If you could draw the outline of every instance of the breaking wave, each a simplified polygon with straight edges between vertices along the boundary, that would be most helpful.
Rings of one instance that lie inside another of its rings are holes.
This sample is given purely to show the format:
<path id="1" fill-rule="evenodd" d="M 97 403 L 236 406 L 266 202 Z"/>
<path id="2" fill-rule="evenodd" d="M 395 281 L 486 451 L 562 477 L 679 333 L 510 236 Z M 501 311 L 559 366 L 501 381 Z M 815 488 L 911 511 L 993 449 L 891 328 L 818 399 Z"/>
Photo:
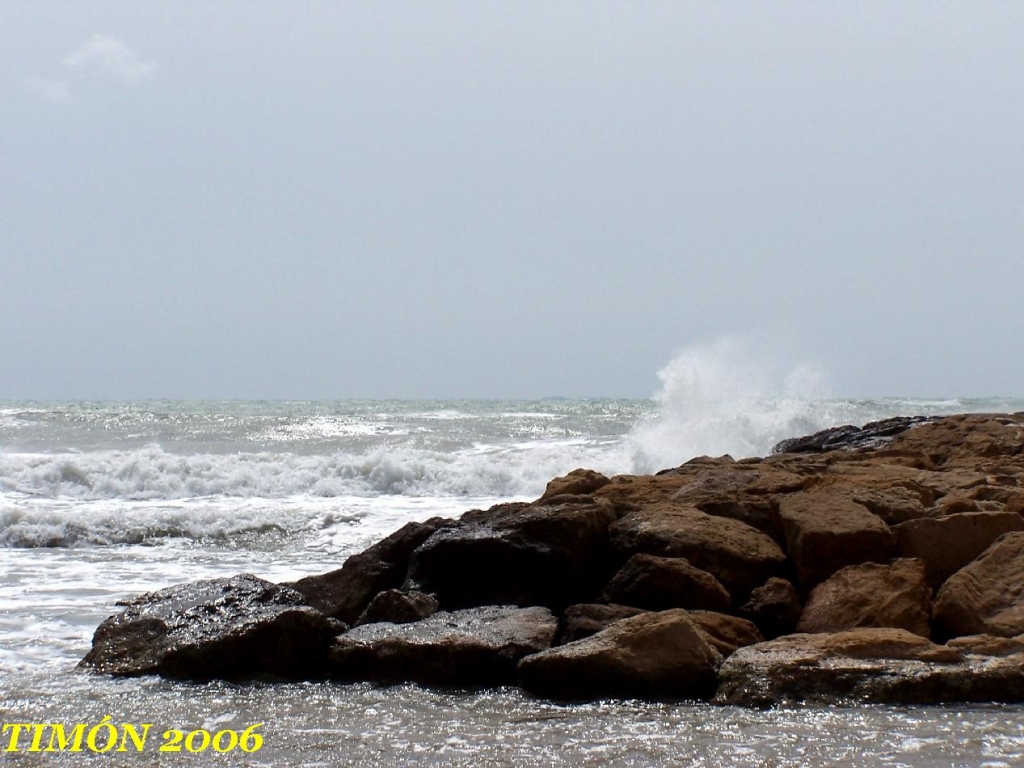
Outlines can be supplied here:
<path id="1" fill-rule="evenodd" d="M 483 447 L 449 453 L 403 446 L 376 448 L 363 454 L 300 455 L 268 452 L 225 455 L 204 454 L 176 455 L 154 445 L 131 451 L 111 451 L 77 454 L 0 454 L 0 490 L 34 496 L 98 499 L 152 500 L 223 496 L 238 497 L 284 498 L 305 495 L 316 497 L 398 495 L 421 496 L 508 496 L 539 493 L 550 478 L 582 465 L 618 472 L 623 459 L 607 441 L 579 440 Z"/>

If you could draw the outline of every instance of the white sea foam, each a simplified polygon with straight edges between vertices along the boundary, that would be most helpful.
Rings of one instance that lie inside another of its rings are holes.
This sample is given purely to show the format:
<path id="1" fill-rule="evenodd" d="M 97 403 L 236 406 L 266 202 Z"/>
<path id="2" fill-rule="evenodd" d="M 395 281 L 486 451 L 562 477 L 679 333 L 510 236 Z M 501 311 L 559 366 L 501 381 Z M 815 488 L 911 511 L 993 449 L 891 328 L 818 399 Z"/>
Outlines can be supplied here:
<path id="1" fill-rule="evenodd" d="M 155 445 L 128 451 L 104 451 L 76 454 L 0 454 L 0 490 L 10 493 L 84 500 L 99 499 L 150 500 L 224 496 L 282 498 L 300 495 L 331 497 L 347 495 L 474 496 L 508 496 L 540 493 L 548 479 L 583 464 L 610 471 L 625 471 L 625 456 L 600 442 L 559 440 L 486 446 L 484 451 L 471 447 L 453 452 L 427 450 L 404 445 L 375 447 L 363 454 L 341 453 L 302 455 L 275 452 L 177 455 Z"/>

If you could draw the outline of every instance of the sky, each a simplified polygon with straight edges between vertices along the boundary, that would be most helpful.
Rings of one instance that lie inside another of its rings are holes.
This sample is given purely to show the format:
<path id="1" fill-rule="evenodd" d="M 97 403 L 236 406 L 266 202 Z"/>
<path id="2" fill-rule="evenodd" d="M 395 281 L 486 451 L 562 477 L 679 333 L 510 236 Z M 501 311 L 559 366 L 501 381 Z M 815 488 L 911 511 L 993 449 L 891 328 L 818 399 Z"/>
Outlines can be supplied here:
<path id="1" fill-rule="evenodd" d="M 0 399 L 251 398 L 648 397 L 673 357 L 734 337 L 761 354 L 823 370 L 835 396 L 1024 396 L 1024 4 L 1004 2 L 486 2 L 124 2 L 4 0 L 0 16 Z"/>

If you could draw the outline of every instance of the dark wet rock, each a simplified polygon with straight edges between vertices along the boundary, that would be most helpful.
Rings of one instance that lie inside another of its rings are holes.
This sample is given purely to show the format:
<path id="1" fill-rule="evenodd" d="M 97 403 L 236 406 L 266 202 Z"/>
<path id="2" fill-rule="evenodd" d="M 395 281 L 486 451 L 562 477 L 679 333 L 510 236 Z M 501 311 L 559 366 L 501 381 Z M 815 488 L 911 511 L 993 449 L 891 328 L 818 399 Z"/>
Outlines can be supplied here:
<path id="1" fill-rule="evenodd" d="M 778 577 L 772 577 L 763 585 L 753 590 L 748 601 L 740 608 L 739 612 L 754 623 L 766 638 L 770 639 L 793 632 L 802 612 L 803 608 L 799 595 L 791 582 Z"/>
<path id="2" fill-rule="evenodd" d="M 556 496 L 565 495 L 580 495 L 591 494 L 609 483 L 609 478 L 600 473 L 593 470 L 580 468 L 548 482 L 545 490 L 540 500 L 546 500 Z"/>
<path id="3" fill-rule="evenodd" d="M 973 561 L 1004 533 L 1024 530 L 1024 519 L 1019 514 L 1009 511 L 986 511 L 982 512 L 968 512 L 935 518 L 927 518 L 905 522 L 893 528 L 900 551 L 904 556 L 918 558 L 924 562 L 929 582 L 936 589 L 956 572 Z"/>
<path id="4" fill-rule="evenodd" d="M 841 495 L 835 495 L 824 491 L 812 490 L 789 495 L 780 500 L 779 515 L 789 555 L 793 561 L 802 586 L 808 590 L 845 566 L 868 562 L 885 562 L 892 558 L 896 549 L 895 540 L 888 526 L 862 506 Z"/>
<path id="5" fill-rule="evenodd" d="M 444 609 L 498 604 L 543 605 L 559 610 L 570 604 L 592 600 L 611 574 L 607 556 L 607 530 L 616 515 L 611 503 L 586 496 L 563 496 L 528 505 L 502 505 L 486 511 L 474 511 L 463 516 L 457 525 L 436 531 L 412 555 L 405 587 L 435 594 Z"/>
<path id="6" fill-rule="evenodd" d="M 837 450 L 877 449 L 891 442 L 894 437 L 914 427 L 932 421 L 933 417 L 915 416 L 892 418 L 868 423 L 861 427 L 847 425 L 823 430 L 811 435 L 783 440 L 772 449 L 772 454 L 791 453 L 820 453 Z"/>
<path id="7" fill-rule="evenodd" d="M 423 523 L 411 522 L 366 550 L 348 558 L 342 568 L 323 574 L 308 577 L 286 585 L 301 593 L 310 605 L 328 615 L 350 624 L 354 623 L 378 593 L 384 590 L 400 587 L 405 580 L 410 554 L 436 531 L 451 525 L 453 521 L 434 518 Z"/>
<path id="8" fill-rule="evenodd" d="M 381 622 L 397 624 L 409 623 L 425 619 L 437 612 L 439 605 L 435 596 L 415 591 L 406 592 L 394 589 L 390 589 L 377 594 L 357 621 L 356 625 Z"/>
<path id="9" fill-rule="evenodd" d="M 327 651 L 336 634 L 344 630 L 345 625 L 304 604 L 303 596 L 293 590 L 266 582 L 247 573 L 230 578 L 188 583 L 152 592 L 123 603 L 126 610 L 105 620 L 95 632 L 92 648 L 80 665 L 99 672 L 121 676 L 158 674 L 169 678 L 195 680 L 255 678 L 293 680 L 316 678 L 325 674 Z"/>
<path id="10" fill-rule="evenodd" d="M 900 629 L 860 629 L 834 634 L 796 634 L 739 649 L 721 665 L 715 703 L 761 707 L 790 702 L 936 704 L 949 702 L 1024 701 L 1024 655 L 998 658 L 966 654 L 959 649 L 936 645 L 919 636 Z"/>
<path id="11" fill-rule="evenodd" d="M 731 601 L 729 593 L 714 576 L 693 566 L 684 558 L 667 558 L 643 554 L 634 554 L 615 575 L 601 594 L 602 601 L 657 611 L 673 608 L 700 609 L 723 611 L 729 608 Z"/>
<path id="12" fill-rule="evenodd" d="M 1024 633 L 1024 532 L 1012 532 L 1003 535 L 975 560 L 957 572 L 946 581 L 937 593 L 933 610 L 934 629 L 939 637 L 952 637 L 981 634 L 1009 637 Z"/>
<path id="13" fill-rule="evenodd" d="M 644 609 L 634 607 L 612 604 L 592 604 L 579 604 L 567 607 L 563 613 L 562 620 L 561 643 L 567 643 L 588 637 L 606 628 L 617 621 L 644 613 Z"/>
<path id="14" fill-rule="evenodd" d="M 892 564 L 866 563 L 843 568 L 812 590 L 796 628 L 799 633 L 837 632 L 862 627 L 887 627 L 903 629 L 924 637 L 929 637 L 932 591 L 926 581 L 924 565 L 919 559 L 896 559 Z"/>
<path id="15" fill-rule="evenodd" d="M 625 515 L 608 529 L 612 545 L 625 556 L 641 553 L 659 556 L 685 558 L 695 567 L 710 573 L 728 590 L 734 600 L 745 599 L 751 590 L 779 571 L 785 562 L 785 556 L 777 543 L 769 536 L 737 520 L 709 515 L 694 508 L 672 504 L 659 504 L 641 508 Z"/>
<path id="16" fill-rule="evenodd" d="M 425 685 L 484 686 L 515 684 L 516 664 L 522 657 L 547 649 L 555 639 L 558 621 L 548 609 L 539 607 L 490 606 L 451 612 L 443 611 L 417 622 L 398 625 L 378 623 L 359 626 L 338 637 L 329 653 L 331 677 L 340 681 L 367 681 L 383 683 L 413 682 Z"/>
<path id="17" fill-rule="evenodd" d="M 746 619 L 717 612 L 702 610 L 692 610 L 687 613 L 708 641 L 723 657 L 727 657 L 740 648 L 765 641 L 764 637 L 755 625 Z"/>
<path id="18" fill-rule="evenodd" d="M 645 613 L 618 621 L 590 637 L 526 657 L 519 663 L 519 682 L 523 689 L 538 696 L 559 700 L 594 700 L 602 698 L 707 699 L 715 690 L 715 673 L 723 658 L 684 609 L 676 609 L 657 613 Z"/>

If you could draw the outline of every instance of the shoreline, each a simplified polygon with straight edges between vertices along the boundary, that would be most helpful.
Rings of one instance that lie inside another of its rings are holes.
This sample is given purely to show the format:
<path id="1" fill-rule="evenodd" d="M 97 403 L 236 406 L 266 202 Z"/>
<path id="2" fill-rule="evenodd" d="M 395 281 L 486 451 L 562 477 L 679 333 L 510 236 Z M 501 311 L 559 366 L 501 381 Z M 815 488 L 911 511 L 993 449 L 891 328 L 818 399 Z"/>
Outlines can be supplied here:
<path id="1" fill-rule="evenodd" d="M 583 470 L 554 480 L 538 501 L 472 511 L 459 518 L 406 526 L 332 572 L 283 586 L 250 580 L 216 584 L 216 597 L 193 585 L 187 598 L 174 587 L 131 602 L 126 612 L 102 624 L 85 666 L 113 674 L 158 674 L 177 679 L 323 679 L 480 686 L 518 684 L 535 695 L 562 701 L 602 698 L 700 699 L 754 706 L 790 701 L 869 702 L 1024 701 L 1024 626 L 1016 617 L 1018 599 L 1005 584 L 1007 569 L 1024 562 L 1024 492 L 1021 488 L 1024 414 L 973 414 L 924 420 L 898 419 L 783 446 L 787 451 L 756 459 L 700 458 L 654 475 L 606 477 Z M 1001 583 L 987 586 L 998 606 L 970 604 L 959 582 L 982 583 L 998 561 Z M 206 622 L 198 632 L 194 614 L 230 603 L 229 620 Z M 256 634 L 289 650 L 273 658 L 252 651 Z M 139 625 L 163 622 L 157 640 L 139 641 Z M 177 635 L 184 620 L 193 634 L 186 643 Z M 793 669 L 815 670 L 793 684 Z"/>

